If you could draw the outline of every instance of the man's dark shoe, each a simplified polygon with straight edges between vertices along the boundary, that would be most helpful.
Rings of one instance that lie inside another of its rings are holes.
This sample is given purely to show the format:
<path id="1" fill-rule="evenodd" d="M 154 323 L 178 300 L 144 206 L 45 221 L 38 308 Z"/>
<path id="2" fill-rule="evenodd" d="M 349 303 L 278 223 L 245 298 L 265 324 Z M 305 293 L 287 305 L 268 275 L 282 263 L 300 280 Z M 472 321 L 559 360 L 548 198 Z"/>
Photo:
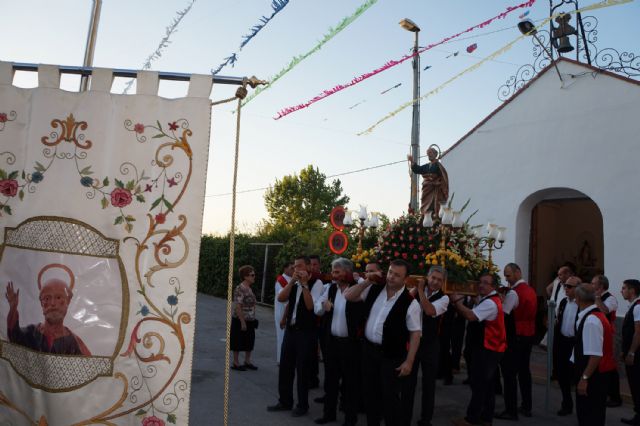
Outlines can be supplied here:
<path id="1" fill-rule="evenodd" d="M 636 416 L 632 418 L 621 418 L 620 421 L 625 424 L 629 425 L 636 426 L 640 425 L 640 417 Z"/>
<path id="2" fill-rule="evenodd" d="M 622 405 L 622 400 L 609 400 L 607 403 L 607 407 L 618 407 Z"/>
<path id="3" fill-rule="evenodd" d="M 559 416 L 565 416 L 573 414 L 571 409 L 563 408 L 557 412 L 558 417 Z"/>
<path id="4" fill-rule="evenodd" d="M 293 409 L 292 413 L 292 417 L 300 417 L 306 415 L 308 411 L 308 408 L 297 407 Z"/>
<path id="5" fill-rule="evenodd" d="M 519 413 L 526 417 L 532 417 L 532 413 L 530 409 L 525 409 L 524 407 L 520 407 L 519 409 Z"/>
<path id="6" fill-rule="evenodd" d="M 278 402 L 277 404 L 270 406 L 267 407 L 267 411 L 273 412 L 282 411 L 288 411 L 292 409 L 292 407 L 290 406 L 286 406 Z"/>
<path id="7" fill-rule="evenodd" d="M 332 417 L 324 416 L 314 420 L 315 423 L 318 424 L 325 424 L 336 421 L 336 417 Z"/>
<path id="8" fill-rule="evenodd" d="M 321 404 L 325 402 L 326 395 L 324 396 L 314 398 L 314 400 L 313 401 L 317 403 L 321 403 Z"/>
<path id="9" fill-rule="evenodd" d="M 504 420 L 508 420 L 517 421 L 518 419 L 518 415 L 513 413 L 510 413 L 506 411 L 494 415 L 494 418 Z"/>

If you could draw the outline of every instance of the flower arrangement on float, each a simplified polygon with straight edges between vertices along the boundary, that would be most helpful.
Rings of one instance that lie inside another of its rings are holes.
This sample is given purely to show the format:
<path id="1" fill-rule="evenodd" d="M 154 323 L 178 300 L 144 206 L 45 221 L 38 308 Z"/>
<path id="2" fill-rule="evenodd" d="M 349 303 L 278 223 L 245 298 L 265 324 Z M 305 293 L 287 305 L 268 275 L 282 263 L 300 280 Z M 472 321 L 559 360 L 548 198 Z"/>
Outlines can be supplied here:
<path id="1" fill-rule="evenodd" d="M 435 265 L 443 266 L 447 271 L 447 287 L 452 291 L 473 292 L 474 282 L 482 271 L 500 272 L 491 257 L 492 250 L 500 248 L 504 242 L 505 228 L 490 223 L 487 228 L 487 235 L 483 236 L 482 225 L 471 225 L 470 221 L 477 211 L 469 215 L 465 221 L 462 216 L 470 201 L 465 203 L 459 211 L 454 211 L 451 206 L 452 199 L 447 206 L 442 206 L 437 215 L 406 214 L 391 222 L 381 235 L 375 247 L 355 254 L 352 258 L 357 269 L 363 268 L 369 260 L 377 260 L 383 267 L 387 267 L 392 260 L 400 258 L 408 262 L 411 268 L 410 272 L 415 278 L 426 275 L 431 267 Z"/>

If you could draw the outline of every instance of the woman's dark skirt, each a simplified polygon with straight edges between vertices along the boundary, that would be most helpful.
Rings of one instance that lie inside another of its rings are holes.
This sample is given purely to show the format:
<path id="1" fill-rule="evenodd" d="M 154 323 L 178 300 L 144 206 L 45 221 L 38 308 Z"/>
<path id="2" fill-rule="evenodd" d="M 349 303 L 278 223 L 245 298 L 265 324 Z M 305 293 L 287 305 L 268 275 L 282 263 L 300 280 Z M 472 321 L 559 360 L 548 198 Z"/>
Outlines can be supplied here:
<path id="1" fill-rule="evenodd" d="M 246 321 L 247 328 L 244 332 L 241 328 L 241 323 L 239 319 L 232 316 L 230 340 L 230 351 L 251 351 L 254 349 L 255 339 L 255 329 L 253 321 Z"/>

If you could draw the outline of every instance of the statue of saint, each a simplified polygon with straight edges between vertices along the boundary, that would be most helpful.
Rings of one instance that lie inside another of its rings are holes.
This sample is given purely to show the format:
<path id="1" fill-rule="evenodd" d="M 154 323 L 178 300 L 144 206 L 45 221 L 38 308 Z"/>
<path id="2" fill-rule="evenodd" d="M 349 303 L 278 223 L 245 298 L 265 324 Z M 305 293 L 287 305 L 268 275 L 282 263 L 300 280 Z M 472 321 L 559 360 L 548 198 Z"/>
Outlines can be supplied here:
<path id="1" fill-rule="evenodd" d="M 431 145 L 427 150 L 427 154 L 429 162 L 423 165 L 419 165 L 415 163 L 412 155 L 408 155 L 407 158 L 412 172 L 422 174 L 423 180 L 421 194 L 421 202 L 420 211 L 423 216 L 430 212 L 437 215 L 441 205 L 448 201 L 449 187 L 448 175 L 445 168 L 438 159 L 439 155 L 436 145 Z"/>

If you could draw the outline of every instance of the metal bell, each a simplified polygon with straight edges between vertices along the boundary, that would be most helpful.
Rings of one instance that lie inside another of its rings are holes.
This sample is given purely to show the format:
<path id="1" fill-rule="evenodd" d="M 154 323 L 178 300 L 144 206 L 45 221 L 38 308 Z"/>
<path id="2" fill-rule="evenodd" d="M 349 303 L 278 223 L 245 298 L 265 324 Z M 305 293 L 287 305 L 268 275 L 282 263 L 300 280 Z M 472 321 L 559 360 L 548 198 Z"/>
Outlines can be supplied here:
<path id="1" fill-rule="evenodd" d="M 574 50 L 574 48 L 571 44 L 568 36 L 564 36 L 557 39 L 557 51 L 560 53 L 566 53 L 570 52 Z"/>

